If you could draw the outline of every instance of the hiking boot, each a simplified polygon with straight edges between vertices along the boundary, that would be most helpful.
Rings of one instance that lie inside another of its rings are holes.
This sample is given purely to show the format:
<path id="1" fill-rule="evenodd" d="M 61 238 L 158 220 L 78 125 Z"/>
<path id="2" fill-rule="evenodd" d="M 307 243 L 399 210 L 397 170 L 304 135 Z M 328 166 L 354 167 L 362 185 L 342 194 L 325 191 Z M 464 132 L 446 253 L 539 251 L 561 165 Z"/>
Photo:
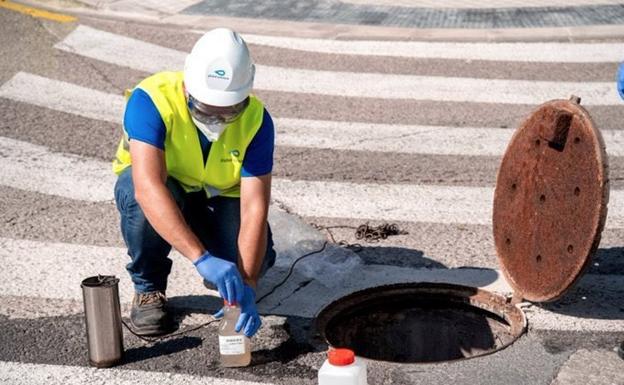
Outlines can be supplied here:
<path id="1" fill-rule="evenodd" d="M 173 319 L 166 309 L 166 297 L 164 293 L 160 291 L 154 291 L 145 293 L 135 293 L 132 306 L 130 319 L 133 330 L 136 334 L 147 336 L 161 335 L 173 331 L 174 327 Z"/>

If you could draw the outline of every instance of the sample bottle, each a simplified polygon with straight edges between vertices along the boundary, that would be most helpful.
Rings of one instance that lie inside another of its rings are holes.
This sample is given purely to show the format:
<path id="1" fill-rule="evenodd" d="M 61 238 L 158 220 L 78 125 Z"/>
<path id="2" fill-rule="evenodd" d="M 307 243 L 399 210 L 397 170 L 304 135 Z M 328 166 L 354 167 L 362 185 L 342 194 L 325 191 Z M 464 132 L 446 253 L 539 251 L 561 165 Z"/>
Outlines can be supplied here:
<path id="1" fill-rule="evenodd" d="M 221 365 L 224 367 L 240 367 L 249 365 L 251 360 L 251 347 L 249 338 L 244 335 L 242 331 L 237 333 L 234 329 L 240 315 L 240 308 L 234 304 L 224 301 L 224 314 L 220 324 L 218 332 L 220 356 Z"/>
<path id="2" fill-rule="evenodd" d="M 331 349 L 328 353 L 328 358 L 323 364 L 318 374 L 318 381 L 319 385 L 367 385 L 367 377 L 366 364 L 364 360 L 355 357 L 354 352 L 348 349 Z"/>

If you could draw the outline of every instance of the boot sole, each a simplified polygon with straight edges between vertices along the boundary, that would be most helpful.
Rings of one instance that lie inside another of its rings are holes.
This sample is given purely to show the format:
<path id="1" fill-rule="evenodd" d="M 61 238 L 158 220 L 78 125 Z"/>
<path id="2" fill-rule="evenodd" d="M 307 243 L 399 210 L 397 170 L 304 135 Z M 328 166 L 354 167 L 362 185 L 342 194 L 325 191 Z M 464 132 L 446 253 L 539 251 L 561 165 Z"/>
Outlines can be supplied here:
<path id="1" fill-rule="evenodd" d="M 164 328 L 161 326 L 147 326 L 137 327 L 130 317 L 130 325 L 133 332 L 141 336 L 161 336 L 172 332 L 176 329 L 172 326 L 168 328 Z"/>

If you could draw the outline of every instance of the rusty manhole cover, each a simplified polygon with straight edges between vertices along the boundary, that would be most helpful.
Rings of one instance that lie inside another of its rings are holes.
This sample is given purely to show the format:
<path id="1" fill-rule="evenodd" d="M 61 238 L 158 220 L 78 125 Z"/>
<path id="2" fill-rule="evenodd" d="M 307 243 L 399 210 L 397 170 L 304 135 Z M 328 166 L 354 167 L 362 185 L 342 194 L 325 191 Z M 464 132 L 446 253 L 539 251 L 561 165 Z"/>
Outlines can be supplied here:
<path id="1" fill-rule="evenodd" d="M 525 316 L 520 309 L 512 305 L 503 297 L 475 288 L 456 285 L 432 283 L 413 283 L 376 287 L 357 292 L 335 301 L 322 310 L 316 321 L 317 330 L 331 347 L 347 347 L 355 351 L 356 355 L 368 359 L 401 363 L 431 363 L 471 358 L 495 352 L 513 343 L 524 331 L 526 324 Z"/>
<path id="2" fill-rule="evenodd" d="M 570 101 L 562 100 L 551 101 L 542 105 L 528 117 L 514 135 L 503 158 L 498 175 L 494 201 L 493 222 L 495 243 L 502 269 L 518 296 L 536 302 L 550 301 L 558 298 L 576 281 L 598 246 L 606 218 L 608 197 L 608 168 L 604 142 L 599 132 L 594 126 L 586 110 L 580 106 L 578 98 L 573 97 Z"/>

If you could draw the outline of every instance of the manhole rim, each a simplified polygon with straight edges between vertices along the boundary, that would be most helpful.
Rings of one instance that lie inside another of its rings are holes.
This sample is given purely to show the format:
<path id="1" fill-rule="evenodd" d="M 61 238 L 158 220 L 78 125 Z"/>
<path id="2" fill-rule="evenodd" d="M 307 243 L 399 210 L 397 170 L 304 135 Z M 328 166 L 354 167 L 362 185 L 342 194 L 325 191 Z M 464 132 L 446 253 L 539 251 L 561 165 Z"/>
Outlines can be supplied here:
<path id="1" fill-rule="evenodd" d="M 513 344 L 526 333 L 528 326 L 528 318 L 520 306 L 512 303 L 511 298 L 497 293 L 476 287 L 450 283 L 430 282 L 407 282 L 371 287 L 353 292 L 336 299 L 321 309 L 317 314 L 314 322 L 315 334 L 321 338 L 330 348 L 339 348 L 345 346 L 335 346 L 328 340 L 326 329 L 333 318 L 341 312 L 347 310 L 356 303 L 362 303 L 373 295 L 380 297 L 404 293 L 409 290 L 412 294 L 443 295 L 453 298 L 463 298 L 463 303 L 494 315 L 503 319 L 509 324 L 513 338 L 508 342 L 494 349 L 473 356 L 432 362 L 400 362 L 382 359 L 364 358 L 369 361 L 383 362 L 401 365 L 434 365 L 468 360 L 486 356 L 502 351 Z M 497 306 L 498 311 L 492 307 Z"/>

